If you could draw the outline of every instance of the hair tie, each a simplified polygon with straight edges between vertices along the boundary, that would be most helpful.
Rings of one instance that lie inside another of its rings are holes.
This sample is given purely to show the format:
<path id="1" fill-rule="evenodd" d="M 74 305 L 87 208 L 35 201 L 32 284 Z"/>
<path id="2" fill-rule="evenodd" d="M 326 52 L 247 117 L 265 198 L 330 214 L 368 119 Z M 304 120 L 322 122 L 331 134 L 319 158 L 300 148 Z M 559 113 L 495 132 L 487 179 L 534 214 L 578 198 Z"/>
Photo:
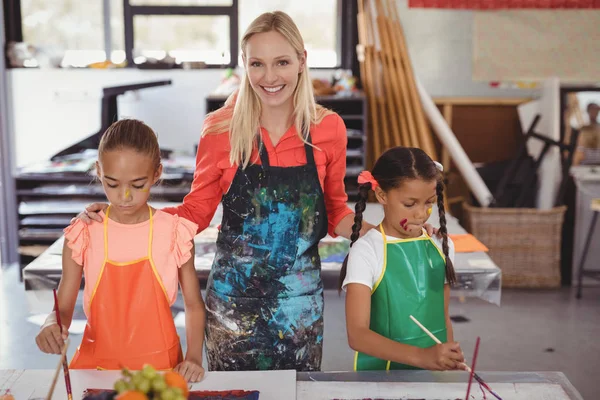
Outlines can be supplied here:
<path id="1" fill-rule="evenodd" d="M 359 174 L 358 179 L 358 183 L 362 185 L 362 184 L 369 183 L 371 184 L 371 189 L 374 190 L 379 186 L 377 181 L 376 180 L 373 176 L 371 172 L 367 171 L 363 171 Z"/>
<path id="2" fill-rule="evenodd" d="M 437 169 L 441 172 L 445 171 L 444 170 L 443 165 L 440 163 L 436 161 L 433 161 Z"/>

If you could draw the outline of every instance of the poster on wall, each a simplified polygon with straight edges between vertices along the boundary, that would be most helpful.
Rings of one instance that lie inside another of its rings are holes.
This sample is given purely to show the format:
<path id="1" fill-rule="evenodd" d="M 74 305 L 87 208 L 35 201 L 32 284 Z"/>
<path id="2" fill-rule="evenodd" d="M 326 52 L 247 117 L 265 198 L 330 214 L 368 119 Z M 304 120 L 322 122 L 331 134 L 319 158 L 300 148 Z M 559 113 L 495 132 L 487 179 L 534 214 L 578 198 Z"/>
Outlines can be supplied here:
<path id="1" fill-rule="evenodd" d="M 600 82 L 600 42 L 599 38 L 600 10 L 576 10 L 572 9 L 554 12 L 546 10 L 508 10 L 492 12 L 475 11 L 473 17 L 473 58 L 472 77 L 474 81 L 541 81 L 555 76 L 563 83 Z"/>
<path id="2" fill-rule="evenodd" d="M 600 9 L 600 0 L 409 0 L 408 4 L 410 8 L 429 8 L 452 9 L 489 10 L 508 9 L 576 9 L 580 8 L 593 9 Z"/>

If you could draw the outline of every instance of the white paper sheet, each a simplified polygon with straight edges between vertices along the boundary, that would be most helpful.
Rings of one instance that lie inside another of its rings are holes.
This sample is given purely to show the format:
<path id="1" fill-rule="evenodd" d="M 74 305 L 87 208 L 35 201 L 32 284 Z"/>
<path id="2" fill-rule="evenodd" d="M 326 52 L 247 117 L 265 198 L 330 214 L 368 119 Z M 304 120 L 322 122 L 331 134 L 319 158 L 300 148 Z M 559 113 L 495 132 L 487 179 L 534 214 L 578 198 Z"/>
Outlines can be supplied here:
<path id="1" fill-rule="evenodd" d="M 412 383 L 390 382 L 298 382 L 297 400 L 329 400 L 338 399 L 343 400 L 368 399 L 395 399 L 450 400 L 466 398 L 467 383 Z M 544 383 L 498 383 L 490 385 L 492 390 L 505 400 L 569 400 L 569 396 L 565 392 L 560 385 Z M 471 387 L 470 400 L 479 400 L 484 398 L 478 385 L 474 383 Z M 494 398 L 488 392 L 486 399 Z"/>
<path id="2" fill-rule="evenodd" d="M 258 390 L 260 394 L 260 400 L 280 400 L 285 399 L 296 400 L 296 371 L 287 370 L 285 371 L 255 371 L 233 372 L 207 372 L 204 381 L 192 385 L 192 390 Z M 17 400 L 25 399 L 29 400 L 45 398 L 49 389 L 54 372 L 50 370 L 32 370 L 18 371 L 0 371 L 0 394 L 8 388 Z M 85 389 L 112 389 L 114 382 L 120 378 L 120 371 L 71 370 L 70 374 L 74 399 L 81 399 Z M 63 375 L 61 371 L 55 390 L 53 399 L 67 399 Z"/>

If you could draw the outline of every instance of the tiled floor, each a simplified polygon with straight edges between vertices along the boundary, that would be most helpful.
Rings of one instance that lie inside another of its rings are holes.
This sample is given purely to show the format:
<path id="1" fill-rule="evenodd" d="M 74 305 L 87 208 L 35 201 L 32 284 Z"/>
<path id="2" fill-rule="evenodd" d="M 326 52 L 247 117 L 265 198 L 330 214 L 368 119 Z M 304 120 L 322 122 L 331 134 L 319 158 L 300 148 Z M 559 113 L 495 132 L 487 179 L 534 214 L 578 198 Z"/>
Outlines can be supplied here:
<path id="1" fill-rule="evenodd" d="M 501 371 L 563 371 L 585 399 L 599 399 L 600 383 L 597 376 L 600 368 L 600 288 L 589 288 L 584 291 L 584 298 L 578 301 L 570 288 L 552 291 L 528 291 L 504 290 L 502 298 L 502 308 L 477 300 L 469 300 L 463 304 L 453 300 L 450 315 L 467 317 L 468 322 L 454 324 L 455 335 L 469 360 L 477 335 L 482 339 L 478 361 L 478 370 Z M 0 369 L 13 368 L 55 368 L 56 357 L 42 354 L 36 349 L 34 338 L 39 328 L 26 320 L 30 315 L 22 284 L 18 283 L 18 271 L 14 268 L 0 272 Z M 335 292 L 326 292 L 326 300 L 323 370 L 351 370 L 353 355 L 347 345 L 343 314 L 344 300 Z M 70 355 L 81 339 L 81 335 L 72 335 Z M 181 330 L 181 337 L 185 342 L 185 336 Z M 46 309 L 53 308 L 50 302 Z"/>

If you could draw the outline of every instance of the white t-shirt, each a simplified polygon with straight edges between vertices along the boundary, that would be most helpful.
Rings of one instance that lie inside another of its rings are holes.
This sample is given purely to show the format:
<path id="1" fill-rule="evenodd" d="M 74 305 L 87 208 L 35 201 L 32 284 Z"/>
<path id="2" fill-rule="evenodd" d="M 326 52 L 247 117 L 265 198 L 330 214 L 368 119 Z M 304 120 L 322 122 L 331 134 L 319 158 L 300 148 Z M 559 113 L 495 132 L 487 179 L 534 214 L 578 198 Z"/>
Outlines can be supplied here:
<path id="1" fill-rule="evenodd" d="M 375 284 L 380 277 L 384 266 L 384 243 L 382 235 L 377 229 L 370 229 L 365 235 L 357 240 L 350 249 L 346 275 L 342 286 L 345 291 L 346 284 L 353 283 L 357 283 L 365 285 L 372 289 Z M 453 241 L 448 237 L 449 253 L 449 257 L 454 266 L 455 251 Z M 442 254 L 442 240 L 436 236 L 432 236 L 432 240 Z M 386 235 L 388 241 L 397 241 L 402 239 L 397 238 Z M 420 237 L 426 237 L 425 233 Z"/>

